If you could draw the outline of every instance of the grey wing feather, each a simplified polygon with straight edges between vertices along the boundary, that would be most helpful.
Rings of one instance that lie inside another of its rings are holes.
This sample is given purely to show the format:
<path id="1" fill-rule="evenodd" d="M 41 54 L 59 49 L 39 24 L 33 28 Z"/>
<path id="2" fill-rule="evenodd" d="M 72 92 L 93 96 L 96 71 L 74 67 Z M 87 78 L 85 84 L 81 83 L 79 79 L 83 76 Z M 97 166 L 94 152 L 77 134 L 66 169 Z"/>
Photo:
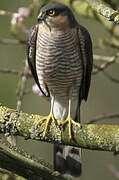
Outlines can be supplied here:
<path id="1" fill-rule="evenodd" d="M 34 78 L 36 82 L 42 93 L 46 96 L 42 89 L 41 89 L 37 74 L 36 67 L 36 44 L 37 38 L 38 26 L 36 25 L 32 27 L 29 32 L 27 40 L 27 48 L 26 46 L 27 50 L 27 57 L 28 63 Z"/>
<path id="2" fill-rule="evenodd" d="M 79 25 L 78 27 L 78 31 L 80 46 L 81 56 L 83 63 L 83 72 L 84 70 L 83 76 L 83 80 L 81 90 L 81 96 L 80 94 L 81 99 L 87 100 L 89 89 L 90 88 L 91 76 L 93 65 L 93 56 L 92 43 L 90 35 L 86 28 L 82 27 L 84 26 Z"/>

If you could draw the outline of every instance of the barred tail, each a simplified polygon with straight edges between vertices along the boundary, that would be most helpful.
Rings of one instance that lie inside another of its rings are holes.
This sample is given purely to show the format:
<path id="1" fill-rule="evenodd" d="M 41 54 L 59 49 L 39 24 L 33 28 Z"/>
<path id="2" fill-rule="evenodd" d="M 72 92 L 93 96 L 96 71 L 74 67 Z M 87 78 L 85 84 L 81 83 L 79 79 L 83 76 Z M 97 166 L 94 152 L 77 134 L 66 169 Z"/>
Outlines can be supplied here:
<path id="1" fill-rule="evenodd" d="M 70 146 L 56 145 L 54 145 L 54 170 L 59 171 L 61 174 L 66 175 L 70 175 L 74 177 L 80 177 L 81 173 L 81 149 L 79 148 L 74 147 Z"/>

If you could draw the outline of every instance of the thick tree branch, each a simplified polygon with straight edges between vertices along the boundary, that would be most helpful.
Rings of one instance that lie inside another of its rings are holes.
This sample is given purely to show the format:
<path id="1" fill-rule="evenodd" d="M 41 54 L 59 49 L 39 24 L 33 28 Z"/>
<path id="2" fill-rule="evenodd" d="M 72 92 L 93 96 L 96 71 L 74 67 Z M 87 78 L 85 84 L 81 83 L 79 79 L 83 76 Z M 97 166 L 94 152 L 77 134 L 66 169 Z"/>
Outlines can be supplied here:
<path id="1" fill-rule="evenodd" d="M 99 125 L 94 124 L 82 125 L 82 128 L 79 128 L 79 126 L 72 126 L 73 135 L 73 139 L 71 141 L 69 138 L 67 134 L 68 134 L 68 125 L 66 125 L 66 129 L 62 128 L 57 124 L 51 123 L 49 130 L 46 137 L 43 137 L 43 134 L 45 123 L 42 123 L 40 127 L 36 128 L 36 122 L 42 117 L 39 115 L 31 115 L 21 112 L 19 113 L 15 110 L 4 107 L 0 107 L 0 133 L 4 133 L 6 135 L 17 135 L 22 136 L 27 139 L 31 139 L 45 141 L 52 143 L 65 144 L 80 147 L 89 149 L 93 150 L 112 151 L 118 153 L 119 151 L 119 126 L 117 125 Z"/>
<path id="2" fill-rule="evenodd" d="M 23 177 L 28 179 L 29 180 L 39 180 L 40 178 L 46 180 L 52 179 L 53 180 L 64 180 L 64 178 L 59 174 L 61 173 L 55 172 L 45 165 L 45 167 L 42 162 L 38 161 L 35 160 L 30 157 L 32 159 L 29 159 L 29 155 L 26 154 L 24 155 L 19 154 L 22 152 L 16 152 L 16 147 L 15 149 L 9 148 L 5 145 L 1 143 L 0 144 L 0 168 L 2 168 L 12 172 Z"/>

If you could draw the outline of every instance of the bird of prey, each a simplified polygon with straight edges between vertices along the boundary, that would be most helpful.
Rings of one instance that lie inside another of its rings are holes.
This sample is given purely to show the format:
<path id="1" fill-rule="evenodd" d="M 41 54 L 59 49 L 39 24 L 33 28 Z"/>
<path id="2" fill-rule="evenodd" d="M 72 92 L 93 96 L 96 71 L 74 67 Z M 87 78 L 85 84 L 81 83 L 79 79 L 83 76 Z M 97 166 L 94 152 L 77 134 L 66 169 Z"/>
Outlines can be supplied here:
<path id="1" fill-rule="evenodd" d="M 89 33 L 86 28 L 80 25 L 76 20 L 70 8 L 63 4 L 59 3 L 51 3 L 53 4 L 48 4 L 42 7 L 38 16 L 38 23 L 34 26 L 31 29 L 28 36 L 27 47 L 27 57 L 30 68 L 34 78 L 37 84 L 44 96 L 50 97 L 51 101 L 51 110 L 49 115 L 38 121 L 38 124 L 42 123 L 42 121 L 46 120 L 46 124 L 44 132 L 44 136 L 46 135 L 50 121 L 63 120 L 60 125 L 64 126 L 67 122 L 69 126 L 69 138 L 72 138 L 72 134 L 71 127 L 72 124 L 79 124 L 76 122 L 80 122 L 80 106 L 82 99 L 87 100 L 90 84 L 91 78 L 91 74 L 93 62 L 92 43 Z M 80 176 L 81 172 L 81 167 L 80 150 L 74 147 L 68 146 L 55 145 L 54 156 L 54 169 L 64 174 L 69 174 L 76 177 Z"/>

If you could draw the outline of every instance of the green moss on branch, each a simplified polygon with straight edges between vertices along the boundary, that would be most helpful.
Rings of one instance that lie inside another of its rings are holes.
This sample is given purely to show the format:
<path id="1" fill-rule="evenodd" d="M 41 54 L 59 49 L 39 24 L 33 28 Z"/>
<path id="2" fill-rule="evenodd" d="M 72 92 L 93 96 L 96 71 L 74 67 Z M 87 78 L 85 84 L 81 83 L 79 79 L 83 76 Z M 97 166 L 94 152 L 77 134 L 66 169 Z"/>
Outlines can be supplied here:
<path id="1" fill-rule="evenodd" d="M 69 139 L 68 134 L 68 126 L 67 124 L 65 128 L 61 128 L 58 124 L 51 123 L 46 137 L 43 137 L 44 128 L 46 123 L 42 123 L 41 126 L 37 127 L 35 122 L 39 120 L 40 120 L 41 116 L 37 115 L 29 114 L 21 112 L 19 113 L 15 110 L 4 107 L 0 107 L 0 133 L 4 133 L 6 135 L 17 135 L 22 136 L 26 139 L 31 139 L 45 141 L 53 143 L 64 144 L 66 144 L 84 148 L 89 149 L 118 152 L 119 151 L 118 146 L 119 148 L 119 126 L 117 125 L 100 125 L 94 124 L 82 125 L 82 128 L 78 128 L 80 127 L 74 125 L 72 126 L 73 138 L 72 140 Z"/>
<path id="2" fill-rule="evenodd" d="M 61 173 L 56 172 L 56 173 L 51 169 L 50 168 L 43 165 L 42 160 L 40 163 L 40 160 L 38 161 L 30 157 L 25 152 L 25 155 L 22 155 L 24 154 L 16 149 L 18 148 L 10 147 L 10 148 L 0 142 L 0 168 L 2 168 L 12 172 L 23 177 L 28 179 L 29 180 L 37 180 L 41 179 L 48 180 L 50 179 L 55 180 L 64 180 L 64 178 L 59 174 Z"/>
<path id="3" fill-rule="evenodd" d="M 105 17 L 110 21 L 114 21 L 115 23 L 119 23 L 119 11 L 116 11 L 109 7 L 108 6 L 108 5 L 101 0 L 86 0 L 89 5 L 98 13 Z"/>

